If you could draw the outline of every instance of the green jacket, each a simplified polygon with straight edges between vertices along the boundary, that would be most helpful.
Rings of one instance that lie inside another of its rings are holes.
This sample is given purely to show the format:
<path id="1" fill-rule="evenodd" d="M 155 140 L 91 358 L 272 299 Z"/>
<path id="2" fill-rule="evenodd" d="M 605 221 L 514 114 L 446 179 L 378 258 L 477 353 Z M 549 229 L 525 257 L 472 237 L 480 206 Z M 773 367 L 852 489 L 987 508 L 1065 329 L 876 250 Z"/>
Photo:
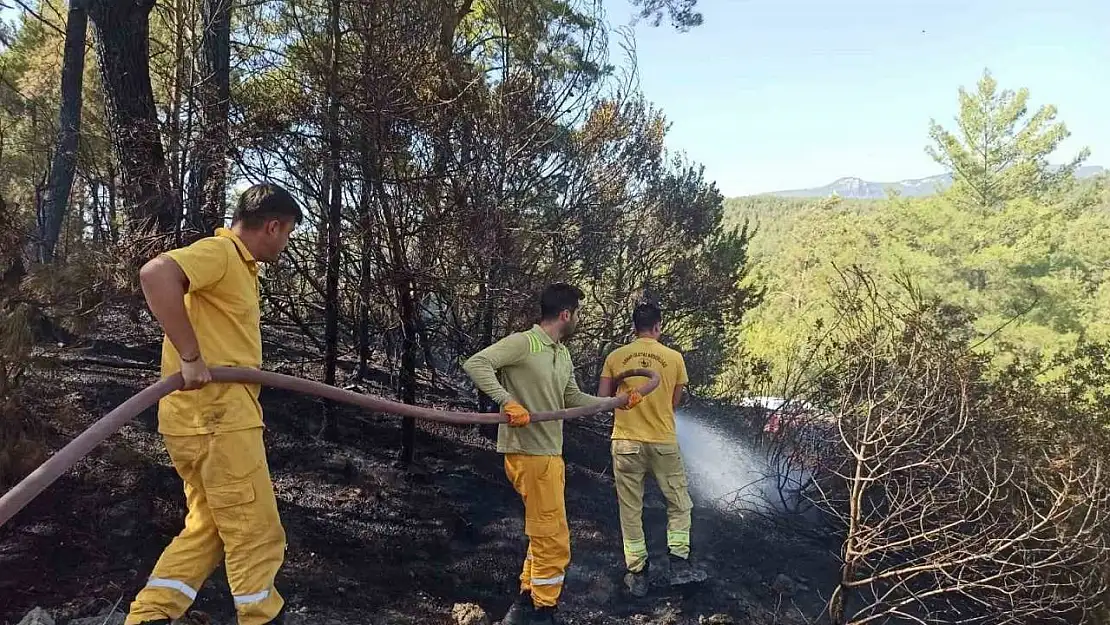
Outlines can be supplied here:
<path id="1" fill-rule="evenodd" d="M 556 342 L 537 324 L 529 330 L 511 334 L 474 355 L 464 363 L 463 368 L 480 390 L 502 406 L 513 398 L 531 412 L 543 412 L 585 406 L 603 401 L 604 399 L 581 392 L 574 377 L 574 369 L 569 352 L 565 345 Z M 522 427 L 510 427 L 506 424 L 499 425 L 497 445 L 498 452 L 506 454 L 549 455 L 562 455 L 563 424 L 561 420 L 526 425 Z"/>

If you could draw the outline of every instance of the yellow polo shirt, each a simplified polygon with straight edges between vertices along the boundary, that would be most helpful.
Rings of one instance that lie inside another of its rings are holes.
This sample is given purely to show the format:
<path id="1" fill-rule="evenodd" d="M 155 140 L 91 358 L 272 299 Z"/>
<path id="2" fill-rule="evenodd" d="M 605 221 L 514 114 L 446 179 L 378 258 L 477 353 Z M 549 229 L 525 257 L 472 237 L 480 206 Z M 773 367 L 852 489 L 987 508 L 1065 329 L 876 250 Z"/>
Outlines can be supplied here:
<path id="1" fill-rule="evenodd" d="M 260 328 L 260 304 L 257 262 L 240 239 L 226 228 L 219 228 L 212 237 L 202 239 L 189 246 L 167 252 L 167 256 L 179 265 L 189 280 L 185 306 L 199 343 L 201 354 L 209 367 L 224 366 L 260 368 L 262 363 L 262 346 Z M 263 426 L 262 411 L 258 399 L 260 388 L 256 385 L 212 383 L 198 390 L 172 393 L 159 402 L 159 432 L 166 435 L 179 436 L 226 432 Z M 164 378 L 180 371 L 180 356 L 171 342 L 166 337 L 163 342 L 161 368 Z"/>
<path id="2" fill-rule="evenodd" d="M 603 377 L 614 379 L 625 370 L 638 368 L 649 369 L 660 374 L 661 382 L 656 390 L 643 398 L 642 402 L 630 410 L 615 409 L 612 439 L 631 440 L 648 443 L 676 444 L 675 413 L 673 405 L 673 395 L 675 386 L 688 384 L 687 369 L 681 353 L 665 346 L 653 339 L 640 338 L 611 352 L 606 359 L 603 368 Z M 646 382 L 646 378 L 633 377 L 622 381 L 621 390 L 634 388 Z"/>

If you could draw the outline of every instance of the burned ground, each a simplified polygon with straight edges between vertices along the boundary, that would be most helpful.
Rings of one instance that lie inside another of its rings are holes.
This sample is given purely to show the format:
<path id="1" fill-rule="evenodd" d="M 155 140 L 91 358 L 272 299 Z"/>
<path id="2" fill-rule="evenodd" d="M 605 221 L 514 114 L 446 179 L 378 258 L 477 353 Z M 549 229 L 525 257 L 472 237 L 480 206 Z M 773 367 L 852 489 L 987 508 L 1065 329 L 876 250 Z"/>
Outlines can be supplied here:
<path id="1" fill-rule="evenodd" d="M 289 547 L 278 582 L 295 622 L 328 624 L 381 623 L 450 623 L 454 603 L 476 603 L 498 619 L 512 598 L 523 553 L 522 507 L 506 480 L 491 440 L 477 428 L 420 423 L 417 442 L 418 470 L 404 472 L 394 464 L 400 437 L 399 419 L 340 408 L 338 443 L 321 442 L 315 436 L 323 406 L 313 399 L 267 388 L 263 393 L 269 458 Z M 104 443 L 0 530 L 0 623 L 14 623 L 37 605 L 64 619 L 101 614 L 117 602 L 124 611 L 165 545 L 182 525 L 184 505 L 180 484 L 157 435 L 151 409 Z M 571 524 L 573 557 L 561 612 L 567 623 L 698 623 L 699 617 L 725 613 L 745 623 L 797 622 L 820 611 L 819 584 L 835 580 L 835 567 L 821 547 L 757 521 L 718 511 L 695 498 L 693 550 L 711 581 L 684 594 L 661 588 L 639 601 L 622 592 L 619 523 L 610 472 L 605 422 L 568 423 L 566 430 L 567 508 Z M 29 381 L 27 405 L 47 424 L 50 447 L 58 448 L 156 377 L 157 337 L 131 326 L 77 347 L 41 349 L 41 367 Z M 230 595 L 221 569 L 205 585 L 194 607 L 219 623 L 233 623 Z M 653 558 L 664 556 L 665 511 L 654 484 L 649 484 L 644 516 Z M 421 403 L 471 408 L 469 390 L 445 386 L 423 388 Z M 267 367 L 299 375 L 314 375 L 313 361 L 268 360 Z M 380 374 L 364 390 L 389 396 L 388 375 Z"/>

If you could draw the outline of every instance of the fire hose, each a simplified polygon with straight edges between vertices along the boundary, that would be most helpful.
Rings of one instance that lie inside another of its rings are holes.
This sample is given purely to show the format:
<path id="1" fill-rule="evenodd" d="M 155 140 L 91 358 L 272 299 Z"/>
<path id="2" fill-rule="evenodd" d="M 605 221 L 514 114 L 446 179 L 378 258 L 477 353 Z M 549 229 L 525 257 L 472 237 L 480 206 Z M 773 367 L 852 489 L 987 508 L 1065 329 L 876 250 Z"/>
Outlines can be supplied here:
<path id="1" fill-rule="evenodd" d="M 70 442 L 0 498 L 0 528 L 9 520 L 94 448 L 139 414 L 158 403 L 161 398 L 182 388 L 183 382 L 179 373 L 148 386 L 111 411 Z M 507 422 L 506 414 L 448 411 L 405 404 L 370 395 L 357 393 L 314 381 L 257 369 L 229 367 L 212 367 L 212 382 L 255 384 L 313 395 L 330 400 L 350 404 L 376 412 L 453 424 L 495 424 Z M 625 400 L 619 396 L 589 406 L 530 414 L 531 422 L 576 419 L 612 410 L 621 406 Z M 648 381 L 637 390 L 645 397 L 658 386 L 660 379 L 657 373 L 647 369 L 631 369 L 618 376 L 618 381 L 631 377 L 648 377 Z"/>

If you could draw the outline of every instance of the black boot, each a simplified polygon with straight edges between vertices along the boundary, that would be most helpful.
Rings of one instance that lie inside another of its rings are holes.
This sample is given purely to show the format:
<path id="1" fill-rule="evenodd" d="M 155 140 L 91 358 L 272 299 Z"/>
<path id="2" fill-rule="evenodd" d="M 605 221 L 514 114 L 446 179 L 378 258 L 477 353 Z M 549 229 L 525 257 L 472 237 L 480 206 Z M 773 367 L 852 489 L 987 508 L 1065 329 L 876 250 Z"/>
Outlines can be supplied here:
<path id="1" fill-rule="evenodd" d="M 702 582 L 707 579 L 707 574 L 699 568 L 692 566 L 687 558 L 683 558 L 670 553 L 669 560 L 669 582 L 673 586 Z"/>
<path id="2" fill-rule="evenodd" d="M 517 595 L 516 598 L 501 622 L 502 625 L 528 625 L 535 610 L 530 592 L 525 591 Z"/>
<path id="3" fill-rule="evenodd" d="M 563 621 L 557 618 L 556 614 L 557 608 L 554 606 L 535 607 L 529 625 L 560 625 Z"/>
<path id="4" fill-rule="evenodd" d="M 632 596 L 639 598 L 645 597 L 648 593 L 649 588 L 648 567 L 646 566 L 638 572 L 628 571 L 624 578 L 624 582 L 629 591 Z"/>

